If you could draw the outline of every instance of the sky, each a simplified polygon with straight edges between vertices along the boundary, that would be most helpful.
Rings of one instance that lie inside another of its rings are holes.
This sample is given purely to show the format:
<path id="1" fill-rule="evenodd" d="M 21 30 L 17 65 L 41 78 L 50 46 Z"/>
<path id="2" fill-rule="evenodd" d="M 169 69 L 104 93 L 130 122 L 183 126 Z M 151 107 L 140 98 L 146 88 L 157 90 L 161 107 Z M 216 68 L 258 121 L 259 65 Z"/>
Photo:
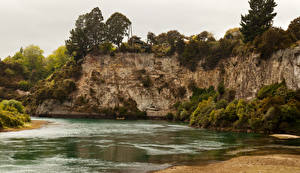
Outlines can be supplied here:
<path id="1" fill-rule="evenodd" d="M 92 10 L 93 8 L 98 6 L 101 10 L 105 19 L 115 12 L 120 12 L 127 16 L 133 23 L 133 34 L 141 37 L 145 39 L 148 32 L 150 31 L 156 34 L 175 29 L 187 36 L 200 33 L 205 30 L 211 32 L 218 38 L 222 37 L 229 28 L 239 27 L 241 14 L 246 14 L 249 8 L 248 0 L 0 0 L 0 59 L 10 55 L 13 56 L 21 47 L 25 47 L 32 44 L 40 46 L 45 52 L 45 56 L 51 54 L 55 49 L 64 44 L 65 40 L 69 38 L 69 32 L 74 26 L 76 19 L 80 14 L 84 14 Z M 278 5 L 275 10 L 278 14 L 274 20 L 274 25 L 286 29 L 291 21 L 300 15 L 300 0 L 275 0 Z"/>

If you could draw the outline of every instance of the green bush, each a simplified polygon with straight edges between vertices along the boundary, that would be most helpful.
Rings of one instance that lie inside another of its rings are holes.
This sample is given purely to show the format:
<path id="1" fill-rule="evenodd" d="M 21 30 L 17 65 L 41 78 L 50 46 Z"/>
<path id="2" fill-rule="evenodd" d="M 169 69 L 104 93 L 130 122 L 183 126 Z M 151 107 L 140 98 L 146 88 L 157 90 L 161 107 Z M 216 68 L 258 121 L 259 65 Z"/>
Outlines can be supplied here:
<path id="1" fill-rule="evenodd" d="M 25 81 L 23 80 L 18 83 L 19 87 L 19 89 L 23 90 L 24 91 L 29 91 L 32 86 L 30 82 L 29 81 Z"/>
<path id="2" fill-rule="evenodd" d="M 299 17 L 295 19 L 290 23 L 290 24 L 287 31 L 291 36 L 293 40 L 293 41 L 297 41 L 300 40 L 300 17 Z"/>
<path id="3" fill-rule="evenodd" d="M 215 107 L 215 104 L 212 98 L 211 97 L 207 100 L 203 100 L 205 101 L 200 102 L 197 108 L 193 113 L 191 116 L 190 125 L 193 125 L 201 127 L 208 127 L 209 123 L 210 125 L 209 117 L 210 119 L 210 114 Z"/>
<path id="4" fill-rule="evenodd" d="M 260 89 L 257 94 L 257 98 L 259 99 L 263 99 L 267 97 L 273 96 L 275 95 L 277 90 L 281 87 L 285 87 L 285 85 L 286 87 L 285 82 L 281 82 L 283 83 L 277 83 L 270 85 L 265 86 Z"/>
<path id="5" fill-rule="evenodd" d="M 290 47 L 290 46 L 293 42 L 288 34 L 289 33 L 279 28 L 270 28 L 270 29 L 263 33 L 262 35 L 255 38 L 254 43 L 255 47 L 257 52 L 261 54 L 261 58 L 266 59 L 270 58 L 273 53 L 279 50 L 284 49 Z"/>
<path id="6" fill-rule="evenodd" d="M 216 109 L 220 109 L 224 108 L 225 109 L 227 107 L 228 103 L 226 100 L 222 99 L 220 100 L 216 103 Z"/>
<path id="7" fill-rule="evenodd" d="M 6 69 L 4 70 L 6 71 L 4 71 L 6 75 L 11 76 L 15 75 L 15 73 L 12 69 L 8 68 Z"/>
<path id="8" fill-rule="evenodd" d="M 229 96 L 230 90 L 226 90 L 222 97 L 218 96 L 220 92 L 216 92 L 213 87 L 207 89 L 203 89 L 195 87 L 188 87 L 193 90 L 193 95 L 191 96 L 189 101 L 181 103 L 177 103 L 175 107 L 177 110 L 176 114 L 171 116 L 174 120 L 183 121 L 190 120 L 190 125 L 200 127 L 215 127 L 219 128 L 222 127 L 246 130 L 251 129 L 254 131 L 274 132 L 293 132 L 298 131 L 296 127 L 299 126 L 300 118 L 300 92 L 287 89 L 285 82 L 284 82 L 266 86 L 259 91 L 257 95 L 259 99 L 255 99 L 251 101 L 239 100 L 234 100 L 228 104 L 228 100 L 233 99 L 235 95 Z"/>
<path id="9" fill-rule="evenodd" d="M 249 124 L 251 129 L 257 131 L 261 130 L 263 126 L 263 119 L 256 117 L 251 117 L 253 118 L 249 119 Z"/>
<path id="10" fill-rule="evenodd" d="M 113 45 L 111 44 L 113 43 L 106 42 L 101 44 L 100 44 L 99 48 L 100 54 L 109 54 L 109 55 L 113 53 L 115 49 Z"/>
<path id="11" fill-rule="evenodd" d="M 220 109 L 218 109 L 211 111 L 210 116 L 210 120 L 209 118 L 210 124 L 214 127 L 226 127 L 230 126 L 230 122 L 227 120 L 226 116 L 227 116 L 225 112 L 224 108 Z"/>
<path id="12" fill-rule="evenodd" d="M 19 113 L 25 113 L 25 111 L 24 107 L 21 102 L 14 100 L 3 100 L 0 104 L 0 109 L 5 111 L 9 111 L 13 109 Z"/>
<path id="13" fill-rule="evenodd" d="M 5 100 L 0 103 L 0 129 L 2 129 L 8 127 L 14 128 L 15 127 L 23 126 L 25 122 L 30 122 L 30 116 L 24 113 L 25 112 L 24 107 L 21 103 L 15 100 Z"/>

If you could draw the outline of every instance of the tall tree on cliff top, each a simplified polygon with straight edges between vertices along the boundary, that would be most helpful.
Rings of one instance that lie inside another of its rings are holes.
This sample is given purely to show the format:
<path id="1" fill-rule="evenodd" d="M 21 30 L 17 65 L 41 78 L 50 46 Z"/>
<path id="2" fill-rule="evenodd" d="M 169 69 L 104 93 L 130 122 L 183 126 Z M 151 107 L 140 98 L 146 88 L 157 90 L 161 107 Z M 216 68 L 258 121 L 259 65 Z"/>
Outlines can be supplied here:
<path id="1" fill-rule="evenodd" d="M 108 31 L 108 35 L 107 36 L 109 41 L 115 44 L 119 47 L 124 37 L 129 35 L 129 33 L 128 31 L 131 24 L 131 22 L 126 16 L 122 14 L 117 12 L 118 13 L 114 13 L 106 22 L 107 27 Z"/>
<path id="2" fill-rule="evenodd" d="M 75 60 L 79 60 L 85 56 L 91 51 L 98 48 L 100 44 L 104 42 L 106 38 L 106 26 L 104 22 L 103 24 L 103 18 L 101 10 L 97 7 L 96 7 L 89 13 L 79 16 L 77 20 L 75 25 L 76 27 L 70 31 L 71 36 L 70 36 L 69 40 L 66 41 L 66 47 L 69 53 L 75 57 Z"/>
<path id="3" fill-rule="evenodd" d="M 246 43 L 254 40 L 256 36 L 260 35 L 267 30 L 272 26 L 274 17 L 278 14 L 274 13 L 274 9 L 277 5 L 275 1 L 273 0 L 250 0 L 249 3 L 251 9 L 249 10 L 249 14 L 243 15 L 241 17 L 241 31 L 244 37 L 244 42 Z"/>

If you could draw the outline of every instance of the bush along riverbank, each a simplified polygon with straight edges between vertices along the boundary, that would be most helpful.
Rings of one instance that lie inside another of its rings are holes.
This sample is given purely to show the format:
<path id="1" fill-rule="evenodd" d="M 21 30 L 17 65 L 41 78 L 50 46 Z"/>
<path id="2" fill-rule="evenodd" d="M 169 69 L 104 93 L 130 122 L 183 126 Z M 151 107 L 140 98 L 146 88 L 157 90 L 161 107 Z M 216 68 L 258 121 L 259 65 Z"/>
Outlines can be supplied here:
<path id="1" fill-rule="evenodd" d="M 24 105 L 23 107 L 22 103 L 15 100 L 2 100 L 4 101 L 0 102 L 0 131 L 7 128 L 18 128 L 23 127 L 26 123 L 31 122 L 30 116 L 27 114 L 25 112 Z"/>
<path id="2" fill-rule="evenodd" d="M 268 133 L 283 133 L 300 134 L 300 91 L 288 90 L 284 81 L 281 83 L 277 83 L 263 87 L 259 91 L 256 98 L 248 101 L 242 99 L 238 100 L 234 100 L 234 91 L 232 91 L 225 89 L 223 83 L 219 84 L 217 91 L 212 87 L 207 89 L 193 88 L 193 94 L 187 102 L 178 103 L 174 105 L 177 110 L 175 114 L 170 113 L 166 115 L 167 119 L 177 121 L 188 121 L 192 127 L 208 128 L 220 130 L 253 132 Z"/>

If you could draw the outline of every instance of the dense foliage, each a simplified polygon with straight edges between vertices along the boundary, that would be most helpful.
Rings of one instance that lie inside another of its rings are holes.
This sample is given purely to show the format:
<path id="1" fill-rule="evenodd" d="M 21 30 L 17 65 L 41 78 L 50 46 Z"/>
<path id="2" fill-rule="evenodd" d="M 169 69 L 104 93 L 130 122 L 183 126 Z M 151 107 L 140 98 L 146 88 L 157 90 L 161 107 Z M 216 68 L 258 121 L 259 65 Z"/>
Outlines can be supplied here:
<path id="1" fill-rule="evenodd" d="M 232 100 L 234 97 L 225 96 L 227 91 L 225 90 L 224 94 L 221 94 L 220 91 L 216 91 L 211 87 L 208 89 L 195 89 L 194 93 L 189 102 L 179 103 L 176 105 L 177 111 L 176 115 L 168 114 L 166 118 L 183 121 L 189 121 L 190 125 L 199 127 L 208 128 L 226 129 L 231 130 L 233 129 L 245 131 L 250 130 L 258 132 L 277 133 L 300 133 L 300 90 L 294 91 L 287 89 L 285 82 L 284 82 L 271 85 L 265 86 L 257 93 L 257 98 L 249 101 L 246 101 L 242 99 L 238 100 Z"/>
<path id="2" fill-rule="evenodd" d="M 61 70 L 57 70 L 46 79 L 37 83 L 31 90 L 32 94 L 29 98 L 28 96 L 25 103 L 27 104 L 30 112 L 34 112 L 35 111 L 32 111 L 36 109 L 37 105 L 41 104 L 44 100 L 50 99 L 54 99 L 58 100 L 62 102 L 68 99 L 69 98 L 69 94 L 76 90 L 76 86 L 75 82 L 81 74 L 81 65 L 79 65 L 74 61 L 70 61 L 65 65 L 63 66 Z"/>
<path id="3" fill-rule="evenodd" d="M 112 43 L 116 44 L 119 47 L 122 42 L 124 38 L 124 36 L 129 36 L 129 35 L 128 31 L 131 24 L 131 22 L 127 17 L 122 14 L 117 12 L 118 13 L 114 13 L 106 22 L 107 28 L 107 34 L 108 40 Z"/>
<path id="4" fill-rule="evenodd" d="M 5 58 L 3 61 L 0 61 L 0 100 L 11 99 L 23 100 L 25 95 L 29 94 L 26 92 L 31 90 L 39 81 L 45 79 L 54 72 L 60 70 L 67 62 L 72 61 L 73 58 L 68 55 L 64 46 L 60 47 L 47 57 L 43 57 L 43 51 L 37 46 L 32 45 L 25 48 L 25 49 L 21 48 L 14 56 Z"/>
<path id="5" fill-rule="evenodd" d="M 204 31 L 199 34 L 190 36 L 186 36 L 174 30 L 156 35 L 150 31 L 147 35 L 147 40 L 145 43 L 139 36 L 133 36 L 126 42 L 122 42 L 125 36 L 129 36 L 131 21 L 124 15 L 120 13 L 115 13 L 104 23 L 102 14 L 99 8 L 92 9 L 92 12 L 79 16 L 76 22 L 76 28 L 71 31 L 70 39 L 66 41 L 66 46 L 69 53 L 75 56 L 75 60 L 79 60 L 89 53 L 93 53 L 108 54 L 112 56 L 119 52 L 142 53 L 154 53 L 157 58 L 169 56 L 177 57 L 181 65 L 193 71 L 197 68 L 199 64 L 206 70 L 211 70 L 218 66 L 220 60 L 234 56 L 246 56 L 254 52 L 260 54 L 262 59 L 269 59 L 273 53 L 279 50 L 288 48 L 297 43 L 299 39 L 299 18 L 295 19 L 290 25 L 287 31 L 277 28 L 272 27 L 273 20 L 276 15 L 274 8 L 278 5 L 272 0 L 249 0 L 250 7 L 249 14 L 242 15 L 241 24 L 241 28 L 234 28 L 227 31 L 223 38 L 216 40 L 211 33 Z M 96 33 L 94 30 L 98 28 Z"/>
<path id="6" fill-rule="evenodd" d="M 299 17 L 295 19 L 290 23 L 290 24 L 287 31 L 289 32 L 293 40 L 293 41 L 297 41 L 300 40 L 300 17 Z"/>
<path id="7" fill-rule="evenodd" d="M 6 128 L 11 128 L 20 127 L 24 125 L 26 123 L 31 121 L 29 115 L 25 114 L 25 110 L 23 105 L 19 102 L 15 100 L 2 100 L 4 101 L 0 102 L 0 130 Z"/>
<path id="8" fill-rule="evenodd" d="M 120 13 L 114 13 L 104 24 L 102 13 L 100 9 L 96 7 L 89 13 L 84 14 L 79 16 L 77 20 L 75 25 L 76 27 L 70 31 L 71 36 L 66 42 L 66 47 L 70 55 L 74 56 L 76 61 L 80 60 L 88 54 L 88 53 L 97 52 L 99 51 L 99 46 L 104 43 L 112 43 L 120 46 L 124 36 L 128 36 L 128 31 L 131 24 L 130 20 L 127 17 Z"/>
<path id="9" fill-rule="evenodd" d="M 66 47 L 69 53 L 75 57 L 75 60 L 79 60 L 85 56 L 90 52 L 95 49 L 98 49 L 98 46 L 105 41 L 106 33 L 106 26 L 104 22 L 103 23 L 103 18 L 101 10 L 97 7 L 98 8 L 95 8 L 89 13 L 82 15 L 79 16 L 76 22 L 76 28 L 71 30 L 70 32 L 71 36 L 70 36 L 69 40 L 66 41 Z"/>

